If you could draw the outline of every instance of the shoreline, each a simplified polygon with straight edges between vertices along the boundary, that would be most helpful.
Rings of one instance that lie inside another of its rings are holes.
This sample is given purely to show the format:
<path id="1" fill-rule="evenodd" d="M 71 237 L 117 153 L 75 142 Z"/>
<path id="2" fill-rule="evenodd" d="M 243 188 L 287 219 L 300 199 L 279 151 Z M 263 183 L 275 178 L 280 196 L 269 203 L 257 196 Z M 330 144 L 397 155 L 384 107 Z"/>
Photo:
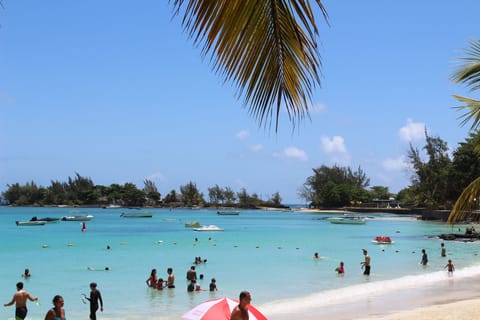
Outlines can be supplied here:
<path id="1" fill-rule="evenodd" d="M 260 306 L 260 311 L 264 312 L 268 319 L 277 320 L 286 320 L 295 317 L 307 320 L 313 320 L 321 318 L 327 318 L 341 320 L 355 319 L 370 320 L 445 319 L 478 319 L 480 315 L 480 276 L 477 272 L 471 276 L 449 277 L 445 276 L 445 280 L 428 284 L 423 283 L 419 284 L 414 283 L 402 289 L 383 292 L 368 287 L 355 297 L 345 295 L 340 289 L 332 301 L 320 293 L 305 297 L 301 297 L 287 301 L 277 301 Z"/>

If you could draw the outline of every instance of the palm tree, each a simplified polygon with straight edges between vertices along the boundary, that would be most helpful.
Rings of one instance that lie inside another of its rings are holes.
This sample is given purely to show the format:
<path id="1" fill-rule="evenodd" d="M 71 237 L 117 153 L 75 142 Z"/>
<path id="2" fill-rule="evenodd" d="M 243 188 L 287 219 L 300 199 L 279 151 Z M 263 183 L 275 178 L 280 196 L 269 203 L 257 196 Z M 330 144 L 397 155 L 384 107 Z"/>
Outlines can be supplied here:
<path id="1" fill-rule="evenodd" d="M 233 82 L 237 89 L 237 98 L 243 97 L 250 113 L 262 126 L 275 120 L 275 130 L 278 130 L 279 115 L 282 108 L 286 110 L 290 121 L 294 126 L 308 116 L 312 98 L 312 92 L 316 85 L 320 85 L 320 71 L 321 63 L 317 45 L 318 31 L 313 11 L 309 0 L 170 0 L 174 7 L 174 14 L 183 16 L 182 25 L 196 45 L 203 44 L 202 55 L 210 57 L 214 71 L 222 77 L 225 82 Z M 324 18 L 328 23 L 327 13 L 320 0 L 315 0 Z"/>
<path id="2" fill-rule="evenodd" d="M 456 82 L 466 84 L 472 92 L 480 89 L 480 40 L 472 40 L 469 47 L 466 51 L 467 57 L 460 59 L 464 62 L 451 78 Z M 458 221 L 462 221 L 465 217 L 473 216 L 473 210 L 478 209 L 478 205 L 480 192 L 480 177 L 478 177 L 467 186 L 457 200 L 448 218 L 448 222 L 453 224 Z M 453 95 L 456 99 L 465 104 L 456 108 L 461 111 L 464 111 L 460 118 L 463 119 L 460 125 L 464 125 L 473 120 L 471 130 L 478 130 L 480 123 L 480 101 L 456 95 Z M 475 149 L 480 158 L 480 144 Z"/>

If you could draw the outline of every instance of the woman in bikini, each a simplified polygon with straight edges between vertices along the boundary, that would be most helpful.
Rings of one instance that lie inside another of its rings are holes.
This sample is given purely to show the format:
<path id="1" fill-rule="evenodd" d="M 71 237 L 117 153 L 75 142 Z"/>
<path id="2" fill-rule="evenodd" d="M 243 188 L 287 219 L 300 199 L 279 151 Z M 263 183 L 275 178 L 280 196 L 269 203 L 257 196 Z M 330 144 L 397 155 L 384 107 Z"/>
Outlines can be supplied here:
<path id="1" fill-rule="evenodd" d="M 53 299 L 53 303 L 54 307 L 50 309 L 47 313 L 45 317 L 45 320 L 66 320 L 65 313 L 65 312 L 63 308 L 64 304 L 64 300 L 62 296 L 58 295 L 56 295 Z"/>

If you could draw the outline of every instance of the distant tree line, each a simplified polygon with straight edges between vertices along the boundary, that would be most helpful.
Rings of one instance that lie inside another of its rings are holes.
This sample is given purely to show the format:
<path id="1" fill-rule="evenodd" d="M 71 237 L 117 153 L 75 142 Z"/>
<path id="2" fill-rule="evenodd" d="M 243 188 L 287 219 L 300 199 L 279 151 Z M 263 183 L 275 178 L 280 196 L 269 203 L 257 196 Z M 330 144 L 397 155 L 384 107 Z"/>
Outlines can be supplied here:
<path id="1" fill-rule="evenodd" d="M 74 177 L 68 177 L 67 182 L 51 181 L 50 186 L 45 187 L 39 186 L 33 181 L 22 185 L 15 183 L 7 186 L 7 190 L 2 193 L 2 198 L 12 205 L 23 206 L 63 205 L 80 206 L 106 206 L 110 204 L 115 204 L 128 207 L 159 206 L 185 206 L 189 207 L 198 206 L 220 206 L 246 208 L 254 208 L 260 206 L 276 207 L 280 208 L 284 207 L 281 203 L 282 199 L 277 191 L 267 200 L 263 200 L 254 192 L 251 196 L 244 187 L 237 194 L 229 187 L 222 188 L 217 185 L 208 189 L 209 202 L 205 200 L 204 196 L 193 181 L 179 187 L 179 192 L 172 190 L 162 198 L 154 182 L 148 179 L 144 180 L 144 187 L 140 190 L 134 183 L 112 184 L 110 186 L 96 185 L 90 178 L 81 176 L 78 172 Z"/>
<path id="2" fill-rule="evenodd" d="M 407 158 L 410 165 L 411 185 L 403 189 L 396 195 L 389 192 L 388 187 L 380 186 L 369 187 L 370 180 L 360 167 L 356 170 L 335 165 L 330 167 L 324 165 L 312 169 L 313 173 L 298 190 L 298 195 L 309 205 L 316 208 L 335 208 L 364 205 L 380 200 L 397 199 L 402 207 L 419 207 L 433 209 L 451 209 L 463 189 L 480 174 L 480 165 L 475 149 L 480 143 L 479 133 L 473 133 L 452 152 L 441 138 L 430 136 L 425 129 L 425 146 L 420 150 L 410 145 Z M 52 205 L 105 206 L 109 204 L 116 204 L 129 207 L 156 206 L 186 206 L 190 207 L 199 206 L 254 208 L 261 206 L 282 208 L 282 198 L 277 191 L 269 199 L 263 200 L 257 193 L 249 194 L 244 187 L 237 192 L 228 187 L 215 186 L 208 188 L 208 201 L 192 181 L 179 187 L 179 191 L 173 190 L 162 197 L 154 182 L 148 179 L 144 181 L 144 187 L 140 190 L 134 183 L 114 184 L 109 186 L 95 185 L 91 179 L 76 173 L 74 177 L 69 177 L 66 182 L 54 181 L 47 187 L 38 186 L 34 181 L 22 185 L 18 183 L 7 185 L 8 189 L 2 194 L 3 199 L 14 205 Z"/>

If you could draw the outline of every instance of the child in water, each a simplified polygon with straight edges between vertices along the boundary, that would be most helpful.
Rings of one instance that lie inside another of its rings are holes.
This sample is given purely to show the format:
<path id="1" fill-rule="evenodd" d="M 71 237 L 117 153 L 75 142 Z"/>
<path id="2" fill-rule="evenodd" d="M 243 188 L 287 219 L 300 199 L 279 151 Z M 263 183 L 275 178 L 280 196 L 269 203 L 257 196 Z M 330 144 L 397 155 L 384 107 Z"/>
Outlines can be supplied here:
<path id="1" fill-rule="evenodd" d="M 453 271 L 455 270 L 454 266 L 452 262 L 452 260 L 448 260 L 448 262 L 446 266 L 443 268 L 447 268 L 448 272 L 449 277 L 450 276 L 453 275 Z"/>
<path id="2" fill-rule="evenodd" d="M 345 270 L 344 272 L 344 262 L 343 261 L 339 263 L 341 264 L 334 270 L 340 275 L 341 274 L 344 274 Z"/>

